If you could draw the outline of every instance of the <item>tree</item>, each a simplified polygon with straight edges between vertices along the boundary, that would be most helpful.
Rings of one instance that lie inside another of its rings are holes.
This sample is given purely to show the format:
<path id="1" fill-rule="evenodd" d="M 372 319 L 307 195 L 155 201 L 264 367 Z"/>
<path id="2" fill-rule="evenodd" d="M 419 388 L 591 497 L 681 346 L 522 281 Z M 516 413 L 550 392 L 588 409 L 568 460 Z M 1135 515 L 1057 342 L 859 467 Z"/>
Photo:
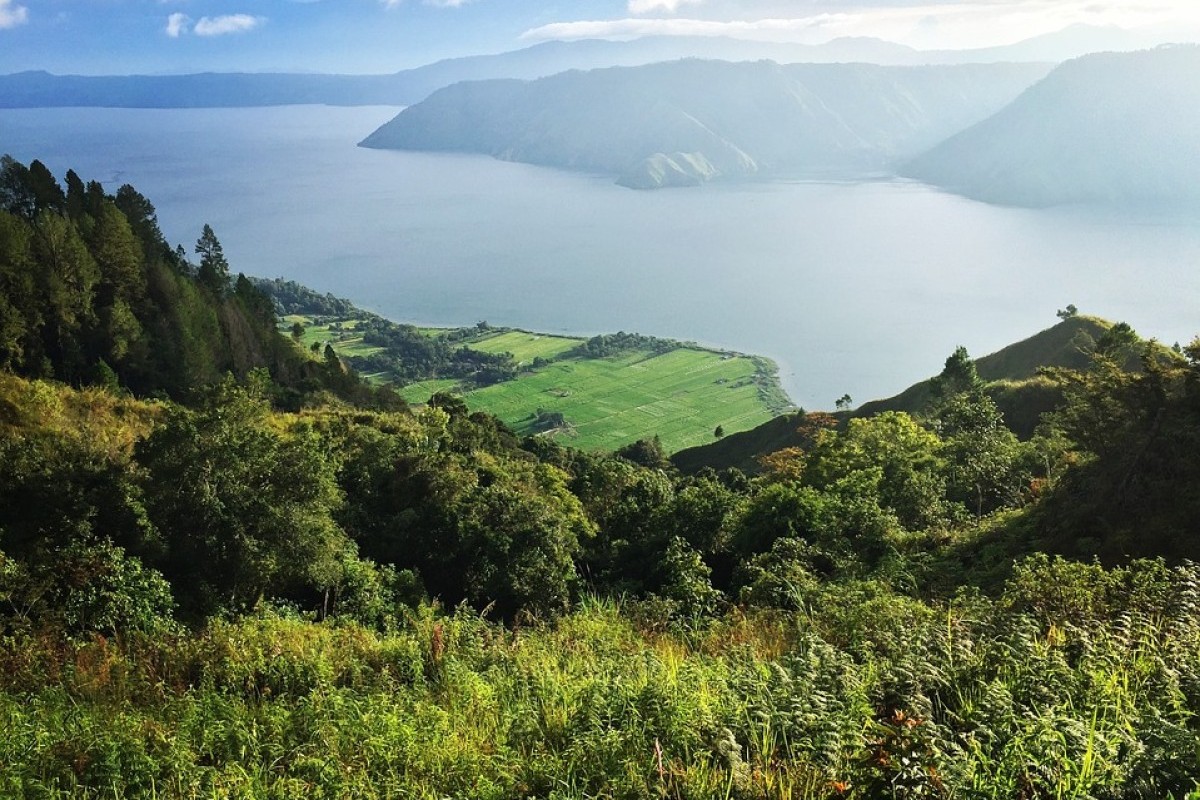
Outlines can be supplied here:
<path id="1" fill-rule="evenodd" d="M 105 537 L 134 555 L 142 556 L 157 552 L 156 534 L 146 518 L 141 496 L 127 465 L 105 449 L 96 437 L 77 432 L 58 432 L 45 428 L 27 436 L 0 436 L 0 549 L 11 556 L 28 561 L 43 553 L 57 552 L 74 542 L 93 544 Z"/>
<path id="2" fill-rule="evenodd" d="M 550 613 L 566 610 L 577 577 L 573 558 L 578 554 L 581 540 L 591 536 L 593 529 L 577 499 L 567 489 L 565 475 L 554 467 L 511 461 L 488 464 L 490 457 L 481 456 L 477 473 L 480 479 L 451 507 L 457 526 L 455 545 L 465 558 L 462 563 L 467 598 L 478 606 L 495 603 L 497 611 L 508 618 L 519 611 Z"/>
<path id="3" fill-rule="evenodd" d="M 943 371 L 932 381 L 931 390 L 935 399 L 945 401 L 961 393 L 969 391 L 982 385 L 982 381 L 979 376 L 975 365 L 965 347 L 959 346 L 945 362 Z"/>
<path id="4" fill-rule="evenodd" d="M 1130 352 L 1140 345 L 1141 341 L 1136 332 L 1128 323 L 1119 322 L 1104 332 L 1096 342 L 1095 351 L 1098 356 L 1117 358 L 1122 355 Z"/>
<path id="5" fill-rule="evenodd" d="M 27 167 L 9 156 L 0 157 L 0 209 L 30 221 L 36 216 L 38 208 L 37 198 L 32 186 L 32 181 Z"/>
<path id="6" fill-rule="evenodd" d="M 853 401 L 850 394 L 847 393 L 836 400 L 835 404 L 838 411 L 849 411 L 853 406 Z"/>
<path id="7" fill-rule="evenodd" d="M 97 542 L 72 541 L 51 552 L 40 552 L 27 559 L 10 558 L 0 551 L 0 596 L 6 609 L 0 611 L 0 629 L 33 625 L 47 628 L 55 625 L 72 634 L 102 633 L 115 636 L 135 630 L 153 634 L 171 626 L 172 599 L 170 587 L 160 574 L 110 541 L 103 539 Z"/>
<path id="8" fill-rule="evenodd" d="M 870 486 L 852 486 L 850 481 L 844 481 L 827 492 L 808 486 L 778 483 L 766 486 L 746 502 L 732 527 L 732 546 L 741 564 L 749 561 L 753 556 L 770 551 L 781 539 L 798 539 L 804 543 L 805 569 L 817 575 L 849 574 L 874 565 L 891 549 L 890 541 L 898 526 L 894 517 L 883 510 L 871 495 Z"/>
<path id="9" fill-rule="evenodd" d="M 68 170 L 66 174 L 66 211 L 71 220 L 78 223 L 83 220 L 86 208 L 86 186 L 74 170 Z"/>
<path id="10" fill-rule="evenodd" d="M 90 331 L 95 320 L 93 308 L 97 286 L 100 276 L 97 266 L 73 223 L 58 214 L 44 212 L 38 216 L 38 234 L 33 241 L 33 253 L 39 265 L 40 293 L 44 309 L 44 334 L 46 351 L 56 366 L 56 374 L 63 380 L 78 380 L 88 361 L 85 354 L 89 347 L 85 333 Z"/>
<path id="11" fill-rule="evenodd" d="M 671 464 L 663 447 L 659 435 L 650 438 L 636 441 L 617 450 L 615 454 L 636 464 L 646 467 L 658 469 L 669 469 Z"/>
<path id="12" fill-rule="evenodd" d="M 1048 375 L 1062 387 L 1064 403 L 1050 418 L 1051 425 L 1073 443 L 1075 465 L 1060 477 L 1040 509 L 1050 547 L 1055 551 L 1084 556 L 1096 555 L 1109 562 L 1139 555 L 1200 559 L 1195 533 L 1200 518 L 1200 462 L 1195 455 L 1200 451 L 1200 340 L 1183 347 L 1183 357 L 1151 342 L 1141 342 L 1141 369 L 1127 369 L 1129 332 L 1123 331 L 1117 336 L 1127 342 L 1112 348 L 1097 348 L 1087 370 L 1049 370 Z"/>
<path id="13" fill-rule="evenodd" d="M 1030 477 L 1021 470 L 1022 445 L 1004 423 L 1002 415 L 991 398 L 980 390 L 961 393 L 951 398 L 939 415 L 938 426 L 945 441 L 945 455 L 950 465 L 950 487 L 952 496 L 974 507 L 977 519 L 982 519 L 985 513 L 1000 506 L 1016 504 Z"/>
<path id="14" fill-rule="evenodd" d="M 714 431 L 714 437 L 719 439 L 725 437 L 725 431 L 722 425 L 718 425 Z"/>
<path id="15" fill-rule="evenodd" d="M 592 457 L 577 465 L 571 489 L 582 501 L 589 515 L 598 525 L 597 535 L 586 543 L 581 561 L 584 574 L 593 586 L 599 589 L 638 592 L 653 588 L 657 567 L 667 546 L 672 523 L 674 487 L 664 471 L 642 467 L 625 458 Z"/>
<path id="16" fill-rule="evenodd" d="M 681 537 L 674 537 L 670 541 L 662 558 L 659 569 L 660 574 L 658 595 L 668 603 L 673 615 L 692 618 L 711 614 L 716 611 L 723 599 L 721 593 L 712 587 L 711 571 L 698 552 Z"/>
<path id="17" fill-rule="evenodd" d="M 230 265 L 226 259 L 221 245 L 210 225 L 204 224 L 202 233 L 195 246 L 195 251 L 200 257 L 200 261 L 197 275 L 199 282 L 216 295 L 221 296 L 227 291 L 230 278 Z"/>
<path id="18" fill-rule="evenodd" d="M 471 435 L 466 429 L 478 425 L 472 415 L 454 418 L 441 408 L 430 406 L 416 420 L 407 416 L 398 430 L 386 432 L 360 425 L 348 433 L 340 479 L 347 495 L 341 518 L 366 558 L 419 574 L 429 593 L 451 605 L 466 601 L 481 609 L 489 606 L 506 618 L 522 612 L 554 612 L 565 608 L 577 579 L 574 560 L 583 541 L 591 538 L 594 529 L 577 497 L 567 488 L 567 476 L 557 468 L 530 460 L 526 453 L 517 451 L 515 459 L 504 453 L 468 448 L 459 438 L 477 441 L 487 439 L 486 433 Z"/>
<path id="19" fill-rule="evenodd" d="M 293 323 L 291 330 L 291 335 L 294 341 L 298 343 L 302 340 L 304 333 L 304 326 L 298 321 Z"/>
<path id="20" fill-rule="evenodd" d="M 49 606 L 60 611 L 66 629 L 76 632 L 100 632 L 115 636 L 133 630 L 152 632 L 162 630 L 170 624 L 174 604 L 170 587 L 162 575 L 108 540 L 102 540 L 93 544 L 74 542 L 56 553 L 53 563 L 43 566 L 53 576 Z"/>
<path id="21" fill-rule="evenodd" d="M 913 531 L 946 523 L 953 514 L 946 502 L 946 465 L 943 456 L 943 444 L 938 436 L 922 427 L 908 413 L 889 411 L 870 418 L 851 419 L 843 434 L 827 431 L 820 435 L 808 455 L 803 481 L 817 488 L 829 491 L 848 480 L 862 486 L 873 486 L 879 504 L 896 515 L 905 527 Z"/>
<path id="22" fill-rule="evenodd" d="M 340 499 L 326 447 L 312 431 L 302 428 L 283 433 L 270 422 L 265 395 L 267 377 L 255 374 L 248 389 L 227 378 L 199 411 L 172 408 L 163 426 L 137 447 L 137 459 L 144 468 L 143 483 L 149 517 L 165 538 L 167 553 L 162 570 L 180 592 L 179 601 L 194 613 L 205 614 L 221 609 L 246 610 L 266 595 L 291 597 L 325 590 L 337 582 L 340 561 L 349 544 L 331 516 Z"/>
<path id="23" fill-rule="evenodd" d="M 1065 309 L 1061 309 L 1056 312 L 1056 316 L 1061 320 L 1066 320 L 1077 316 L 1078 310 L 1074 304 L 1068 304 Z"/>
<path id="24" fill-rule="evenodd" d="M 126 217 L 112 201 L 105 201 L 100 207 L 90 241 L 92 253 L 99 267 L 103 291 L 100 300 L 101 305 L 111 305 L 118 301 L 133 303 L 144 294 L 145 284 L 143 269 L 144 258 L 141 247 Z"/>
<path id="25" fill-rule="evenodd" d="M 40 160 L 35 160 L 30 163 L 28 173 L 30 187 L 39 211 L 49 210 L 57 212 L 64 211 L 66 204 L 65 194 L 48 168 Z"/>
<path id="26" fill-rule="evenodd" d="M 131 228 L 142 245 L 146 257 L 157 257 L 171 250 L 159 228 L 156 211 L 152 203 L 129 184 L 124 184 L 118 190 L 114 198 L 115 205 L 126 217 Z"/>

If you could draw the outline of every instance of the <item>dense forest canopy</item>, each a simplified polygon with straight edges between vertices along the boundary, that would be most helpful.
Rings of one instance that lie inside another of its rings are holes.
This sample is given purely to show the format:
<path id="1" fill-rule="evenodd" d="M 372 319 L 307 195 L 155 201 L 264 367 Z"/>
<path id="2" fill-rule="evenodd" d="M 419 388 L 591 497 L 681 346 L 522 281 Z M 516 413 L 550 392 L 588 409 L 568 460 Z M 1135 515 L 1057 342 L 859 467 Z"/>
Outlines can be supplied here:
<path id="1" fill-rule="evenodd" d="M 111 382 L 142 396 L 161 395 L 183 400 L 197 389 L 217 383 L 228 372 L 244 380 L 255 368 L 269 370 L 279 401 L 297 406 L 306 395 L 325 390 L 366 403 L 397 404 L 383 392 L 369 392 L 338 365 L 315 362 L 278 335 L 273 304 L 243 275 L 234 276 L 214 230 L 205 224 L 191 254 L 180 245 L 172 249 L 160 232 L 153 203 L 127 184 L 109 196 L 98 182 L 85 183 L 72 170 L 65 175 L 65 190 L 39 160 L 26 166 L 6 156 L 0 163 L 0 366 L 25 377 L 52 378 L 75 386 Z"/>
<path id="2" fill-rule="evenodd" d="M 922 409 L 849 419 L 815 412 L 798 417 L 800 445 L 768 455 L 754 477 L 735 469 L 679 475 L 652 439 L 613 453 L 581 453 L 539 436 L 524 439 L 448 394 L 410 411 L 279 332 L 273 304 L 232 270 L 207 225 L 191 258 L 163 241 L 149 201 L 127 186 L 112 196 L 68 173 L 64 191 L 42 165 L 4 161 L 0 194 L 0 719 L 0 795 L 19 797 L 1000 797 L 1186 798 L 1200 782 L 1200 627 L 1195 612 L 1200 492 L 1200 341 L 1169 351 L 1117 324 L 1091 345 L 1081 368 L 1046 371 L 1062 400 L 1029 438 L 1014 435 L 964 350 L 950 354 Z M 621 347 L 619 336 L 587 347 Z"/>

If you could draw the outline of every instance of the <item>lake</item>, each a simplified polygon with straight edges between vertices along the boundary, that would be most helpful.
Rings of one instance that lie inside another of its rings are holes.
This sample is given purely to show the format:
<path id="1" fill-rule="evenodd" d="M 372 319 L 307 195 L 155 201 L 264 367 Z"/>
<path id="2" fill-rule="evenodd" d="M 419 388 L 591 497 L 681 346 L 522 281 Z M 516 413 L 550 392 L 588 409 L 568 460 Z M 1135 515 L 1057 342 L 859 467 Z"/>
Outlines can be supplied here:
<path id="1" fill-rule="evenodd" d="M 398 109 L 305 107 L 177 110 L 73 109 L 0 110 L 0 150 L 26 162 L 38 157 L 61 177 L 69 167 L 113 190 L 129 182 L 155 203 L 164 234 L 191 249 L 204 223 L 212 224 L 236 272 L 290 278 L 398 320 L 437 325 L 488 323 L 551 332 L 591 333 L 625 330 L 695 341 L 772 357 L 794 402 L 811 409 L 828 408 L 845 392 L 859 402 L 889 395 L 939 371 L 945 358 L 961 343 L 978 357 L 1055 323 L 1055 310 L 1073 302 L 1084 312 L 1127 321 L 1142 334 L 1173 343 L 1200 334 L 1200 220 L 1193 214 L 1139 214 L 1091 209 L 1025 210 L 988 206 L 907 182 L 750 184 L 643 193 L 616 187 L 610 179 L 495 161 L 486 157 L 374 151 L 354 146 Z"/>

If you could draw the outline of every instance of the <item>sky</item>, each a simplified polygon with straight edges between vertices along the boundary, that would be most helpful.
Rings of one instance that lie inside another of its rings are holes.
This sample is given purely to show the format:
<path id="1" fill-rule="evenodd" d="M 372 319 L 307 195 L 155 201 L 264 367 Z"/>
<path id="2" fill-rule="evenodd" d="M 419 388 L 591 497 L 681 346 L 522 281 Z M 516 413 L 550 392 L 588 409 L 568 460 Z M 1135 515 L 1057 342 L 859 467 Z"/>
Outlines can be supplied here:
<path id="1" fill-rule="evenodd" d="M 1079 24 L 1114 26 L 1148 32 L 1162 41 L 1194 40 L 1200 36 L 1200 0 L 801 0 L 0 0 L 0 73 L 39 69 L 64 74 L 154 74 L 205 71 L 275 71 L 383 73 L 414 67 L 443 58 L 507 51 L 554 39 L 629 38 L 641 35 L 718 35 L 816 44 L 840 36 L 874 36 L 926 49 L 957 49 L 1005 44 Z"/>

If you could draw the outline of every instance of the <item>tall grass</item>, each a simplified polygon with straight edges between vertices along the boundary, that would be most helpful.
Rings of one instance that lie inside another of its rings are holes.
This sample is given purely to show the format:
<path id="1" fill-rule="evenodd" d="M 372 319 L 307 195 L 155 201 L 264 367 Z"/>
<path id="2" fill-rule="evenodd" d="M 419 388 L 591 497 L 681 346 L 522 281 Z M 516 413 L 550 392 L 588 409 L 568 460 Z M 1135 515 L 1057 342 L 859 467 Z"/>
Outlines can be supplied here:
<path id="1" fill-rule="evenodd" d="M 319 623 L 268 613 L 234 622 L 212 622 L 198 634 L 74 642 L 48 635 L 12 637 L 3 642 L 0 683 L 0 798 L 807 798 L 1183 798 L 1197 788 L 1200 622 L 1180 598 L 1194 582 L 1190 573 L 1159 606 L 1114 608 L 1083 625 L 1059 618 L 1053 609 L 1030 610 L 1017 593 L 998 601 L 967 597 L 936 607 L 863 586 L 827 586 L 806 616 L 747 610 L 675 631 L 636 624 L 637 610 L 594 598 L 554 623 L 507 629 L 469 614 L 423 606 L 386 634 L 349 624 Z"/>

